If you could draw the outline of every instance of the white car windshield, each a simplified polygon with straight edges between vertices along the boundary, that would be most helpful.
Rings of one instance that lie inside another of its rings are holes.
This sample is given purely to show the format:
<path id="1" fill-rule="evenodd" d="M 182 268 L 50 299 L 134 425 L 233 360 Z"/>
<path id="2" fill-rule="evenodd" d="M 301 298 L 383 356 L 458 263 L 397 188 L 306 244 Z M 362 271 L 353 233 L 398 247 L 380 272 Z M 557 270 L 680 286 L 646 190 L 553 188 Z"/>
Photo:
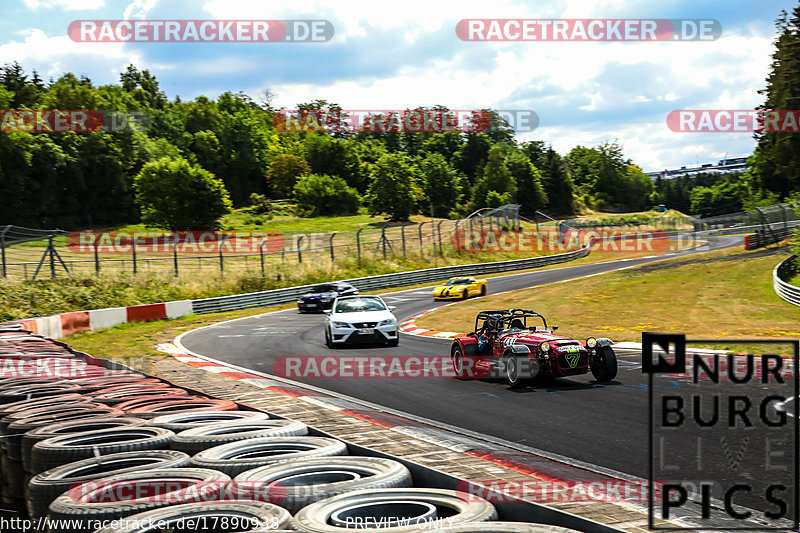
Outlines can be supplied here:
<path id="1" fill-rule="evenodd" d="M 373 298 L 358 298 L 354 299 L 348 299 L 337 302 L 335 310 L 336 313 L 360 312 L 369 311 L 381 311 L 386 310 L 385 305 L 380 300 Z"/>

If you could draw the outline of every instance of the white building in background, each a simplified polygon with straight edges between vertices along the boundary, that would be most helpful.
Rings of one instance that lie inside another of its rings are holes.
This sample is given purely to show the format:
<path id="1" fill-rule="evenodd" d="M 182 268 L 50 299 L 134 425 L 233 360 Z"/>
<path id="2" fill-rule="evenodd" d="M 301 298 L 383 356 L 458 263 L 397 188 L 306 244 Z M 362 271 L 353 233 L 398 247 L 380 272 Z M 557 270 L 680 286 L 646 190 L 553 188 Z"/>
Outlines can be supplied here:
<path id="1" fill-rule="evenodd" d="M 671 179 L 683 176 L 689 176 L 701 173 L 714 173 L 725 174 L 735 172 L 743 172 L 747 167 L 747 162 L 749 155 L 744 157 L 728 158 L 720 160 L 716 163 L 708 163 L 691 167 L 683 166 L 678 169 L 666 169 L 662 171 L 649 172 L 644 173 L 654 179 L 661 177 L 664 179 Z"/>

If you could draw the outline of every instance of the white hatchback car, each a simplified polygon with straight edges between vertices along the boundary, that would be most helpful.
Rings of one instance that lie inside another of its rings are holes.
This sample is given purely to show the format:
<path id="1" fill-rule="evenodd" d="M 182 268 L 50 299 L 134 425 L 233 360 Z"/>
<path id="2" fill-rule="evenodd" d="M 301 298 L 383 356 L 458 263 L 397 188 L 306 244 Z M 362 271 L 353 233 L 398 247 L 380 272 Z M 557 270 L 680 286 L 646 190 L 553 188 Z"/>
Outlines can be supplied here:
<path id="1" fill-rule="evenodd" d="M 397 346 L 399 342 L 399 332 L 396 318 L 391 312 L 397 307 L 388 305 L 378 296 L 344 296 L 336 299 L 330 310 L 325 310 L 325 335 L 326 345 L 330 348 L 348 344 L 385 343 L 391 346 Z"/>

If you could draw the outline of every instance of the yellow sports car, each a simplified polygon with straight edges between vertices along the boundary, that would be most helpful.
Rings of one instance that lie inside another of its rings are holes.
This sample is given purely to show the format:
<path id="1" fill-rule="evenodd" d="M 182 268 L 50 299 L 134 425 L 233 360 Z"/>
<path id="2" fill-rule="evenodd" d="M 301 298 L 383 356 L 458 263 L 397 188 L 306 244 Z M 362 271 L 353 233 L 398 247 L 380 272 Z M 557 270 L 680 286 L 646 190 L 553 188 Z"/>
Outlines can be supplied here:
<path id="1" fill-rule="evenodd" d="M 455 277 L 450 279 L 442 285 L 438 286 L 433 289 L 433 299 L 460 299 L 480 295 L 485 295 L 487 291 L 487 281 L 484 279 L 478 279 L 470 277 Z"/>

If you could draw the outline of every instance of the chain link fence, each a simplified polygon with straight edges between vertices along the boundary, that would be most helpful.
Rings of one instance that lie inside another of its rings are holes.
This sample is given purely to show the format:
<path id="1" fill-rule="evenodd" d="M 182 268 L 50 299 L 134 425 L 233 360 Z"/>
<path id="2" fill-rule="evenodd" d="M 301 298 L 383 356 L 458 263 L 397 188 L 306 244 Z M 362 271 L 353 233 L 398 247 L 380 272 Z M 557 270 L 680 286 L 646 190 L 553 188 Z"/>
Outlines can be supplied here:
<path id="1" fill-rule="evenodd" d="M 603 219 L 556 219 L 538 210 L 532 220 L 519 216 L 519 205 L 513 204 L 480 210 L 461 220 L 434 219 L 420 223 L 392 223 L 365 226 L 356 231 L 278 234 L 269 232 L 269 224 L 264 225 L 262 232 L 247 232 L 250 236 L 242 239 L 236 232 L 215 232 L 215 238 L 202 252 L 186 250 L 180 243 L 155 247 L 137 245 L 135 239 L 125 247 L 98 246 L 99 240 L 78 243 L 80 236 L 60 230 L 44 230 L 12 226 L 0 226 L 0 275 L 5 278 L 30 280 L 79 274 L 122 273 L 134 274 L 143 273 L 200 274 L 245 271 L 266 272 L 277 264 L 294 265 L 325 262 L 331 264 L 346 260 L 362 263 L 413 258 L 431 259 L 456 250 L 466 231 L 479 232 L 522 229 L 523 222 L 527 231 L 564 233 L 571 230 L 592 230 L 609 233 L 658 231 L 667 232 L 693 231 L 726 232 L 753 232 L 766 242 L 776 242 L 786 236 L 791 229 L 799 224 L 800 203 L 762 207 L 749 211 L 702 219 L 671 214 L 613 216 Z"/>
<path id="2" fill-rule="evenodd" d="M 452 250 L 464 231 L 516 230 L 520 228 L 519 205 L 511 205 L 493 209 L 481 210 L 462 220 L 437 219 L 418 223 L 393 223 L 363 227 L 356 231 L 278 234 L 269 232 L 268 223 L 261 232 L 206 232 L 214 239 L 187 252 L 186 240 L 170 244 L 170 238 L 162 239 L 158 246 L 138 244 L 132 233 L 124 245 L 107 246 L 106 241 L 119 243 L 119 233 L 104 238 L 101 233 L 70 233 L 60 230 L 39 230 L 14 226 L 0 226 L 0 274 L 5 278 L 30 280 L 78 274 L 167 272 L 175 274 L 247 271 L 265 271 L 278 263 L 298 265 L 323 261 L 334 262 L 347 259 L 363 262 L 414 257 L 431 258 L 444 255 L 447 250 Z"/>

